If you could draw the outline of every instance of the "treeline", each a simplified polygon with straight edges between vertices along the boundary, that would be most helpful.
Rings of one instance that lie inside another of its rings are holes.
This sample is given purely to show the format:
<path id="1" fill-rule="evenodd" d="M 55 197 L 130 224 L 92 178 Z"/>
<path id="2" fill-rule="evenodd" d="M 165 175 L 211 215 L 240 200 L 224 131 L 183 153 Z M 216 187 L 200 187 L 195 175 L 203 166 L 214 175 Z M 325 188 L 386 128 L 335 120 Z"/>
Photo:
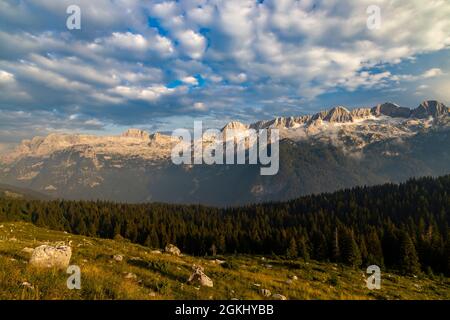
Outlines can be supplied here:
<path id="1" fill-rule="evenodd" d="M 224 253 L 274 254 L 288 257 L 338 262 L 357 267 L 372 264 L 410 274 L 424 272 L 450 275 L 450 175 L 439 178 L 425 178 L 412 180 L 399 185 L 390 184 L 372 187 L 360 187 L 328 194 L 308 196 L 282 203 L 270 203 L 223 209 L 194 205 L 144 204 L 126 204 L 98 201 L 32 201 L 0 199 L 0 221 L 25 220 L 40 226 L 82 235 L 106 238 L 113 238 L 119 235 L 133 242 L 156 248 L 164 247 L 168 243 L 176 244 L 184 252 L 195 255 L 212 255 Z"/>

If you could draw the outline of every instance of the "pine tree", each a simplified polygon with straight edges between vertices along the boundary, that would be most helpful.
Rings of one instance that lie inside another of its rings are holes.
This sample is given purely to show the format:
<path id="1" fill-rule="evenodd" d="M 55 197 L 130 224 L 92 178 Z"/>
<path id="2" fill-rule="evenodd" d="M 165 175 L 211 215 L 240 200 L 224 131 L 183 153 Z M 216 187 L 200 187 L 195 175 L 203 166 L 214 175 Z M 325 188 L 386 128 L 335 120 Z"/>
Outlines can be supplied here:
<path id="1" fill-rule="evenodd" d="M 286 253 L 287 258 L 292 259 L 294 259 L 298 257 L 298 253 L 297 244 L 295 238 L 292 237 L 291 239 L 288 247 Z"/>
<path id="2" fill-rule="evenodd" d="M 382 249 L 381 242 L 375 230 L 372 230 L 367 237 L 366 245 L 367 249 L 367 264 L 370 265 L 376 265 L 383 268 L 384 264 L 383 253 Z"/>
<path id="3" fill-rule="evenodd" d="M 299 242 L 298 247 L 298 256 L 306 261 L 308 261 L 310 258 L 309 248 L 307 242 L 307 240 L 303 237 L 302 237 Z"/>
<path id="4" fill-rule="evenodd" d="M 339 261 L 340 259 L 339 240 L 339 236 L 338 229 L 336 226 L 334 233 L 332 243 L 332 260 L 335 261 Z"/>
<path id="5" fill-rule="evenodd" d="M 353 267 L 358 267 L 362 264 L 360 251 L 354 237 L 353 232 L 349 231 L 346 231 L 341 238 L 341 244 L 340 249 L 342 261 L 343 263 Z"/>
<path id="6" fill-rule="evenodd" d="M 399 262 L 399 267 L 400 271 L 404 274 L 412 275 L 416 275 L 420 273 L 420 266 L 419 261 L 415 247 L 410 237 L 405 230 L 402 234 L 400 243 Z"/>

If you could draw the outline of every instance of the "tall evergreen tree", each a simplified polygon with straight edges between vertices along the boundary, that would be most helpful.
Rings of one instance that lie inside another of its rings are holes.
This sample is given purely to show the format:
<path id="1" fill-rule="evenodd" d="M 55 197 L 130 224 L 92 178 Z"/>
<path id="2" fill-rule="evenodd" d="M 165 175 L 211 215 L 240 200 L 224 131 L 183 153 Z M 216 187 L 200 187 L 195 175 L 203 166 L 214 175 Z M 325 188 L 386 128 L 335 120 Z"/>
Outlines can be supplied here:
<path id="1" fill-rule="evenodd" d="M 420 273 L 420 266 L 419 261 L 414 244 L 411 239 L 409 235 L 405 232 L 403 232 L 401 238 L 400 244 L 399 261 L 399 268 L 402 273 L 410 275 L 416 275 Z"/>
<path id="2" fill-rule="evenodd" d="M 286 254 L 287 258 L 292 259 L 298 257 L 298 253 L 297 242 L 296 242 L 295 238 L 292 237 L 289 243 L 289 245 L 287 249 Z"/>
<path id="3" fill-rule="evenodd" d="M 346 230 L 343 234 L 341 238 L 341 244 L 340 249 L 342 261 L 343 263 L 353 267 L 359 267 L 362 263 L 360 251 L 358 246 L 355 240 L 353 232 Z"/>

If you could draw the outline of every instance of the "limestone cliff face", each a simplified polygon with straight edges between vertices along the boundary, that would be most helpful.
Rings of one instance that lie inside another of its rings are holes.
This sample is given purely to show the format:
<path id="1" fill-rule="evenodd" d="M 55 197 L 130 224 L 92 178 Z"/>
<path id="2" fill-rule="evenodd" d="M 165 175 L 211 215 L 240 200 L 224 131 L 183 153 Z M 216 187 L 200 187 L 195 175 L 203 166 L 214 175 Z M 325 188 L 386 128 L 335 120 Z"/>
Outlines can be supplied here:
<path id="1" fill-rule="evenodd" d="M 425 101 L 420 104 L 417 108 L 412 111 L 411 115 L 414 119 L 415 118 L 421 119 L 431 117 L 439 118 L 437 117 L 447 116 L 449 113 L 449 108 L 447 108 L 444 104 L 434 100 L 430 100 L 432 101 Z"/>

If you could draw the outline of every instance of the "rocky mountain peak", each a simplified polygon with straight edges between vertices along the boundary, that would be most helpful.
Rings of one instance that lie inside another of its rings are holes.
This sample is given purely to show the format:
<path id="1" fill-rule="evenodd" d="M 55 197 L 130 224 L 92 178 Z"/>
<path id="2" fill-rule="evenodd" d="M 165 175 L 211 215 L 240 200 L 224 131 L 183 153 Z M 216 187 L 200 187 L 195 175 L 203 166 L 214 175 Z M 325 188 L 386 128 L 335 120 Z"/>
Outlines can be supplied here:
<path id="1" fill-rule="evenodd" d="M 373 115 L 378 116 L 384 115 L 387 116 L 397 118 L 407 118 L 410 116 L 411 112 L 410 108 L 401 107 L 396 104 L 388 102 L 386 103 L 380 104 L 371 109 Z"/>
<path id="2" fill-rule="evenodd" d="M 353 119 L 366 119 L 373 115 L 370 108 L 356 108 L 351 111 L 351 116 L 352 114 Z"/>
<path id="3" fill-rule="evenodd" d="M 345 122 L 349 122 L 353 121 L 353 118 L 350 111 L 346 108 L 342 106 L 338 106 L 329 110 L 320 112 L 314 115 L 311 120 L 314 121 L 319 120 L 319 119 L 324 121 L 331 122 L 341 123 Z"/>
<path id="4" fill-rule="evenodd" d="M 131 128 L 124 132 L 121 136 L 123 137 L 140 139 L 144 140 L 148 140 L 150 136 L 149 135 L 146 131 L 139 129 Z"/>
<path id="5" fill-rule="evenodd" d="M 413 110 L 411 116 L 415 118 L 421 119 L 430 117 L 431 116 L 436 118 L 444 115 L 448 115 L 450 111 L 449 110 L 444 104 L 438 101 L 434 100 L 428 100 L 430 101 L 425 101 L 420 104 L 417 108 Z"/>
<path id="6" fill-rule="evenodd" d="M 244 130 L 248 129 L 248 125 L 242 123 L 238 121 L 234 121 L 230 122 L 222 128 L 222 132 L 226 130 Z"/>

